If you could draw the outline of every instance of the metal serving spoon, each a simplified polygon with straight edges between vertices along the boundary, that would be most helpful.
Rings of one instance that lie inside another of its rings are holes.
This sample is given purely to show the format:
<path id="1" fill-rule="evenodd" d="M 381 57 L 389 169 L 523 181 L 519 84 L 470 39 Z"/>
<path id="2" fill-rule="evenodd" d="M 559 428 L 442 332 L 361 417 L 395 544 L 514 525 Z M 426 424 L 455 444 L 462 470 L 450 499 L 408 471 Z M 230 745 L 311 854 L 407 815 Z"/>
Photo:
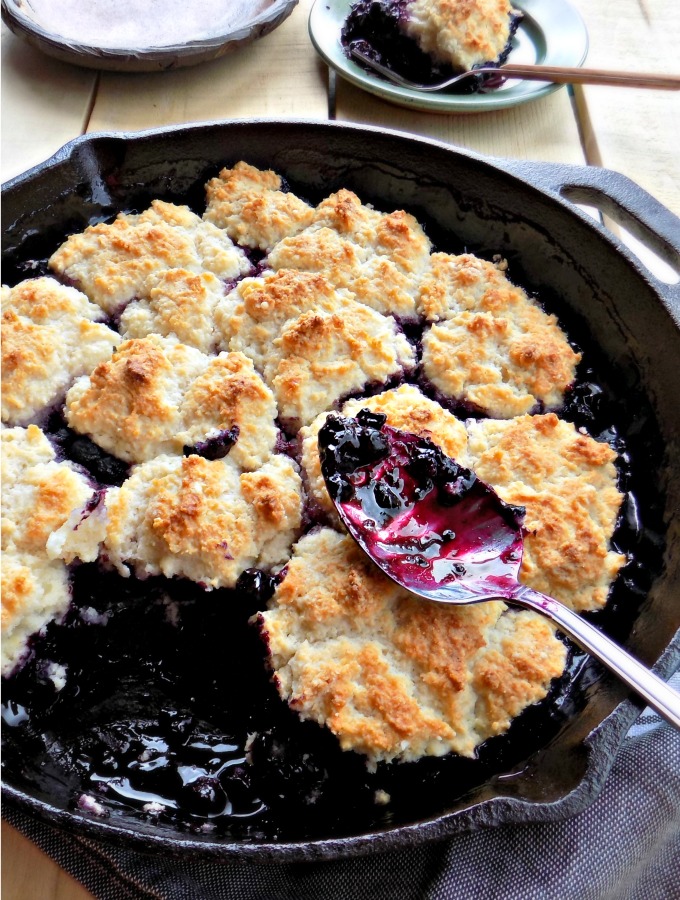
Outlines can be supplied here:
<path id="1" fill-rule="evenodd" d="M 325 483 L 337 510 L 348 531 L 367 555 L 396 583 L 424 599 L 442 603 L 469 604 L 497 598 L 542 613 L 586 651 L 598 659 L 669 722 L 680 729 L 680 695 L 598 629 L 559 602 L 517 582 L 523 550 L 522 520 L 525 510 L 505 504 L 490 486 L 443 454 L 430 440 L 386 426 L 384 415 L 362 410 L 354 420 L 331 414 L 319 433 L 319 449 Z"/>
<path id="2" fill-rule="evenodd" d="M 482 66 L 459 74 L 436 84 L 423 84 L 407 79 L 373 59 L 354 46 L 350 46 L 350 54 L 364 65 L 370 67 L 388 80 L 397 85 L 424 92 L 436 92 L 441 91 L 471 77 L 488 74 L 505 78 L 515 78 L 564 84 L 594 84 L 668 90 L 680 90 L 680 75 L 664 75 L 652 73 L 628 72 L 575 67 L 560 67 L 536 65 L 506 64 L 499 66 Z"/>

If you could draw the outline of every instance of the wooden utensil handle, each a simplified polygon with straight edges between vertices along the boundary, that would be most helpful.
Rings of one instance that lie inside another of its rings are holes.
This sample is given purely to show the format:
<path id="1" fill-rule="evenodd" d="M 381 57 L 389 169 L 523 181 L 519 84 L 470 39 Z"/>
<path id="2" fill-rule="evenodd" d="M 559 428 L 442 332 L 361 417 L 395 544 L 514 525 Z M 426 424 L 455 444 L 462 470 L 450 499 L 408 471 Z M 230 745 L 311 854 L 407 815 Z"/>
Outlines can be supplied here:
<path id="1" fill-rule="evenodd" d="M 548 81 L 556 83 L 594 84 L 650 88 L 665 90 L 680 90 L 680 75 L 666 75 L 654 73 L 628 72 L 577 67 L 573 68 L 533 65 L 505 64 L 499 68 L 503 74 L 510 77 L 514 76 L 529 80 Z"/>

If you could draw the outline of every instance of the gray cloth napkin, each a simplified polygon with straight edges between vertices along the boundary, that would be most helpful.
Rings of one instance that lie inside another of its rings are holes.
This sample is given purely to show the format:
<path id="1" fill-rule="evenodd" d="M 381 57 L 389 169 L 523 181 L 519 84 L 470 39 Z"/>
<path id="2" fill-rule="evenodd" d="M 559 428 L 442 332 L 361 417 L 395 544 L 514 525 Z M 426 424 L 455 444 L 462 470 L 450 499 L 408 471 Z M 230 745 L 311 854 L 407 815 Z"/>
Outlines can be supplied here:
<path id="1" fill-rule="evenodd" d="M 680 900 L 680 734 L 647 709 L 629 732 L 599 797 L 587 810 L 567 821 L 504 827 L 460 835 L 443 842 L 354 859 L 311 864 L 264 865 L 248 862 L 210 863 L 174 861 L 110 847 L 94 841 L 66 835 L 15 810 L 5 809 L 6 818 L 102 900 L 292 900 L 482 900 Z M 680 672 L 671 681 L 680 690 Z"/>

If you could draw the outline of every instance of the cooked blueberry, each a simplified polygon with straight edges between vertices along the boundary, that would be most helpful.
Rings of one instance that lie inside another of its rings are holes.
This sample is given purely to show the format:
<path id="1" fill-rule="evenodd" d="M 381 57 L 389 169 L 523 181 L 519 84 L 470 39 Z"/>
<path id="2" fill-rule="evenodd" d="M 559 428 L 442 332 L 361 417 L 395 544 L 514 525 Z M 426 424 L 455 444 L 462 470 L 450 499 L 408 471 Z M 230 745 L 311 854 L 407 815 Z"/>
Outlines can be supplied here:
<path id="1" fill-rule="evenodd" d="M 472 487 L 477 480 L 475 475 L 471 471 L 458 467 L 459 474 L 451 480 L 439 484 L 438 497 L 440 503 L 445 506 L 453 504 L 470 491 Z"/>
<path id="2" fill-rule="evenodd" d="M 336 472 L 326 478 L 326 484 L 329 494 L 333 500 L 341 503 L 350 500 L 353 494 L 353 489 L 351 483 L 341 474 Z"/>
<path id="3" fill-rule="evenodd" d="M 398 509 L 402 504 L 402 500 L 398 493 L 392 488 L 382 482 L 378 482 L 373 489 L 374 496 L 376 504 L 383 509 Z"/>
<path id="4" fill-rule="evenodd" d="M 244 805 L 251 799 L 252 791 L 252 783 L 251 774 L 247 766 L 243 765 L 239 765 L 228 768 L 220 777 L 220 781 L 230 801 L 235 805 Z"/>
<path id="5" fill-rule="evenodd" d="M 366 408 L 362 408 L 356 415 L 356 419 L 360 426 L 374 428 L 379 430 L 385 423 L 387 418 L 385 414 L 373 412 Z"/>
<path id="6" fill-rule="evenodd" d="M 325 435 L 334 436 L 343 434 L 346 429 L 346 420 L 342 418 L 339 414 L 329 414 L 326 419 L 322 429 Z"/>
<path id="7" fill-rule="evenodd" d="M 387 454 L 389 447 L 387 439 L 379 430 L 372 428 L 367 428 L 360 431 L 359 436 L 359 450 L 360 454 L 359 459 L 360 465 L 367 465 L 382 458 Z"/>
<path id="8" fill-rule="evenodd" d="M 419 445 L 412 445 L 409 449 L 409 462 L 406 470 L 417 480 L 430 479 L 434 479 L 437 475 L 439 468 L 439 463 L 438 454 L 435 448 L 426 448 Z"/>
<path id="9" fill-rule="evenodd" d="M 292 743 L 279 738 L 271 731 L 258 733 L 251 747 L 251 758 L 253 765 L 253 773 L 257 772 L 258 780 L 257 786 L 266 802 L 279 803 L 284 799 L 290 802 L 307 805 L 315 803 L 329 775 L 325 767 L 304 745 L 299 748 Z"/>
<path id="10" fill-rule="evenodd" d="M 109 752 L 105 752 L 101 757 L 99 761 L 98 768 L 102 773 L 107 774 L 113 773 L 117 771 L 119 767 L 119 763 L 113 753 Z"/>
<path id="11" fill-rule="evenodd" d="M 227 796 L 220 782 L 216 777 L 208 776 L 200 776 L 199 778 L 184 785 L 180 792 L 180 802 L 188 811 L 198 815 L 213 815 L 223 811 L 228 802 Z"/>
<path id="12" fill-rule="evenodd" d="M 358 468 L 383 458 L 388 453 L 388 440 L 376 427 L 360 425 L 357 420 L 343 418 L 339 416 L 329 416 L 319 433 L 319 448 L 324 476 L 328 477 L 332 472 L 351 472 Z M 384 416 L 363 411 L 371 421 L 380 421 L 383 425 Z"/>
<path id="13" fill-rule="evenodd" d="M 171 741 L 178 740 L 183 743 L 187 741 L 191 735 L 196 725 L 196 717 L 188 713 L 184 713 L 172 708 L 162 708 L 158 714 L 159 728 L 162 734 Z"/>
<path id="14" fill-rule="evenodd" d="M 445 481 L 452 481 L 461 478 L 467 478 L 473 474 L 469 471 L 450 458 L 441 453 L 440 456 L 438 470 L 438 476 Z M 475 480 L 473 475 L 470 484 Z"/>
<path id="15" fill-rule="evenodd" d="M 234 426 L 230 429 L 221 431 L 216 435 L 194 445 L 193 446 L 185 445 L 183 451 L 183 456 L 198 455 L 205 459 L 212 461 L 226 457 L 238 439 L 240 432 L 239 426 Z"/>
<path id="16" fill-rule="evenodd" d="M 96 480 L 104 484 L 119 485 L 126 479 L 129 473 L 129 468 L 128 464 L 105 451 L 87 437 L 78 435 L 66 426 L 55 422 L 55 429 L 51 431 L 52 440 L 58 445 L 66 456 L 86 468 Z"/>
<path id="17" fill-rule="evenodd" d="M 237 580 L 236 589 L 247 594 L 252 597 L 261 607 L 275 592 L 277 577 L 256 568 L 250 568 L 243 571 Z"/>

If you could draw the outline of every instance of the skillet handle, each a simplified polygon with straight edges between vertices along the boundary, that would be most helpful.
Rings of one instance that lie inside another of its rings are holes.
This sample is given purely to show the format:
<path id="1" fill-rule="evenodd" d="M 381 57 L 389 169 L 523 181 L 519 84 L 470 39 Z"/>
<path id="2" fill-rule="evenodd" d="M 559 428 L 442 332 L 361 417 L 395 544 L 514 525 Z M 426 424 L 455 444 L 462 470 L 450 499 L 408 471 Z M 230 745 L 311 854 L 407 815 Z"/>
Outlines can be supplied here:
<path id="1" fill-rule="evenodd" d="M 511 602 L 547 616 L 561 630 L 615 674 L 668 722 L 680 730 L 680 694 L 592 624 L 556 600 L 519 584 L 517 589 L 513 594 Z"/>
<path id="2" fill-rule="evenodd" d="M 598 167 L 503 159 L 499 163 L 514 175 L 555 195 L 562 203 L 591 205 L 618 223 L 660 257 L 680 276 L 680 218 L 627 176 L 613 170 Z M 680 321 L 680 283 L 670 284 L 660 279 L 645 266 L 645 275 L 665 301 L 676 318 Z M 617 241 L 618 249 L 639 267 L 645 264 L 612 232 L 600 223 L 610 239 Z M 575 212 L 593 222 L 592 218 L 576 207 Z"/>

